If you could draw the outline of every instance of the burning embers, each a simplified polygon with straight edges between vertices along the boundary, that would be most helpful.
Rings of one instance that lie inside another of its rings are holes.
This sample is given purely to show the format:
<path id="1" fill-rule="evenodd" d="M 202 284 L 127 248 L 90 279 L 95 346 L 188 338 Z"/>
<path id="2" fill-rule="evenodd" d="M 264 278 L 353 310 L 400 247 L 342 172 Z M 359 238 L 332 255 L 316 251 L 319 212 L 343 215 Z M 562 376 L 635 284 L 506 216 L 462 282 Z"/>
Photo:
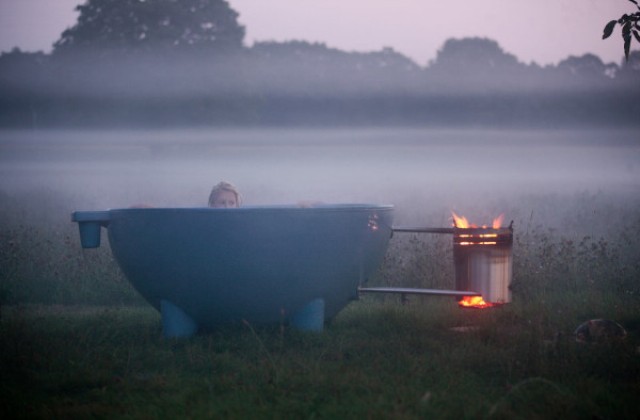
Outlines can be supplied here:
<path id="1" fill-rule="evenodd" d="M 454 227 L 454 259 L 457 290 L 474 290 L 483 296 L 467 296 L 460 299 L 459 303 L 462 307 L 485 308 L 507 303 L 511 301 L 512 254 L 513 230 L 511 225 L 505 228 L 501 226 L 504 215 L 501 215 L 494 220 L 491 227 L 485 226 L 480 227 L 470 224 L 467 219 L 453 213 Z"/>
<path id="2" fill-rule="evenodd" d="M 486 308 L 493 307 L 499 304 L 493 303 L 489 303 L 485 302 L 482 296 L 465 296 L 459 300 L 458 304 L 462 307 L 481 309 Z"/>

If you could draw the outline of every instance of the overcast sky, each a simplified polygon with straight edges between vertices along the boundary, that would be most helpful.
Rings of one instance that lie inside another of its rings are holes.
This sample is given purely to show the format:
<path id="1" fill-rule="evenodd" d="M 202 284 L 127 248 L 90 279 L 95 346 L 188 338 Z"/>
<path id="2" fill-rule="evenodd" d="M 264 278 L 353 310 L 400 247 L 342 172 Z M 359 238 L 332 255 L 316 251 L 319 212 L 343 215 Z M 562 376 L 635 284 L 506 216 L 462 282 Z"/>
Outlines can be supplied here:
<path id="1" fill-rule="evenodd" d="M 623 56 L 622 41 L 618 29 L 610 39 L 601 40 L 602 30 L 607 21 L 636 10 L 628 0 L 468 0 L 464 1 L 430 0 L 229 0 L 230 6 L 240 14 L 240 21 L 247 29 L 246 43 L 250 45 L 255 41 L 276 41 L 299 40 L 324 43 L 328 46 L 348 51 L 373 51 L 388 47 L 408 56 L 424 67 L 434 58 L 446 39 L 478 36 L 496 40 L 505 51 L 516 55 L 519 60 L 526 63 L 533 61 L 541 65 L 554 64 L 571 55 L 594 53 L 607 62 L 620 62 Z M 83 0 L 0 0 L 0 51 L 8 51 L 15 47 L 28 51 L 50 52 L 52 45 L 64 29 L 74 25 L 78 14 L 72 9 Z"/>

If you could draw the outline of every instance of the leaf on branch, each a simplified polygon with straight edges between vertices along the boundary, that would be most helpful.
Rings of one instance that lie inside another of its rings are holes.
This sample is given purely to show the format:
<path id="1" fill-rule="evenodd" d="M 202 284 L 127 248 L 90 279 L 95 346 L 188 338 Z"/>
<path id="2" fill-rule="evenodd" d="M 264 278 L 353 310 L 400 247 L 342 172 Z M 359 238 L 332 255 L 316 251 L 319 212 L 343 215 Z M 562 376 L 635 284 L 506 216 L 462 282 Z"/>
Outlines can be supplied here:
<path id="1" fill-rule="evenodd" d="M 612 33 L 617 22 L 615 21 L 617 20 L 613 20 L 609 22 L 608 22 L 604 28 L 603 32 L 602 39 L 605 39 L 609 37 Z"/>
<path id="2" fill-rule="evenodd" d="M 637 5 L 638 5 L 638 2 L 635 0 L 628 0 L 631 2 Z"/>
<path id="3" fill-rule="evenodd" d="M 638 32 L 638 31 L 634 29 L 632 32 L 637 41 L 640 42 L 640 32 Z"/>

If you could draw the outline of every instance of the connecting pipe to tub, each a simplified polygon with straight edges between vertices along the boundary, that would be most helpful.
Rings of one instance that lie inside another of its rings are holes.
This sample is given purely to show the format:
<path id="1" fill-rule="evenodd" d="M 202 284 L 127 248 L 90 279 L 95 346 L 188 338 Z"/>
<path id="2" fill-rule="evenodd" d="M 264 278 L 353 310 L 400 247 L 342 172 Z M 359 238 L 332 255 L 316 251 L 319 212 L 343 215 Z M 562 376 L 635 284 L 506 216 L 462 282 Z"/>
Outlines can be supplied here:
<path id="1" fill-rule="evenodd" d="M 82 248 L 96 248 L 100 246 L 101 231 L 101 227 L 107 227 L 110 221 L 110 216 L 109 211 L 78 211 L 72 213 L 71 221 L 78 223 Z"/>
<path id="2" fill-rule="evenodd" d="M 402 303 L 406 303 L 406 295 L 426 295 L 449 296 L 459 297 L 472 296 L 481 296 L 481 293 L 474 291 L 454 290 L 432 289 L 415 288 L 393 287 L 358 287 L 358 294 L 371 293 L 385 293 L 400 294 Z M 392 228 L 392 234 L 396 232 L 407 233 L 423 233 L 446 234 L 453 234 L 457 231 L 453 228 L 412 227 L 396 226 Z"/>
<path id="3" fill-rule="evenodd" d="M 392 228 L 392 232 L 396 232 L 419 233 L 425 233 L 446 234 L 455 234 L 455 228 L 441 228 L 419 227 L 412 227 L 394 226 Z"/>

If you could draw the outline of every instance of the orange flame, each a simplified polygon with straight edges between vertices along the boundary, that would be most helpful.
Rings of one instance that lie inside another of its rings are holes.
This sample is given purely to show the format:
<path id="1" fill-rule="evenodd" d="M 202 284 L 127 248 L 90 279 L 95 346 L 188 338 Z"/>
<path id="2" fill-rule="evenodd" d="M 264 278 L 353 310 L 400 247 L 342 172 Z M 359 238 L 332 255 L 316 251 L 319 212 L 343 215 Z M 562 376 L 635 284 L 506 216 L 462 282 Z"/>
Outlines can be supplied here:
<path id="1" fill-rule="evenodd" d="M 477 228 L 477 225 L 473 224 L 470 224 L 466 217 L 457 215 L 456 213 L 452 211 L 453 223 L 454 227 L 459 228 Z M 495 218 L 492 222 L 492 229 L 499 229 L 501 226 L 504 219 L 504 214 L 500 214 L 499 216 Z M 483 229 L 487 227 L 486 225 L 483 225 Z"/>
<path id="2" fill-rule="evenodd" d="M 461 228 L 469 228 L 470 226 L 468 220 L 464 217 L 459 216 L 454 212 L 452 210 L 452 214 L 454 223 L 454 227 Z"/>
<path id="3" fill-rule="evenodd" d="M 483 300 L 482 296 L 466 296 L 458 302 L 460 306 L 465 307 L 473 308 L 477 308 L 481 309 L 495 306 L 495 304 L 486 302 Z"/>

